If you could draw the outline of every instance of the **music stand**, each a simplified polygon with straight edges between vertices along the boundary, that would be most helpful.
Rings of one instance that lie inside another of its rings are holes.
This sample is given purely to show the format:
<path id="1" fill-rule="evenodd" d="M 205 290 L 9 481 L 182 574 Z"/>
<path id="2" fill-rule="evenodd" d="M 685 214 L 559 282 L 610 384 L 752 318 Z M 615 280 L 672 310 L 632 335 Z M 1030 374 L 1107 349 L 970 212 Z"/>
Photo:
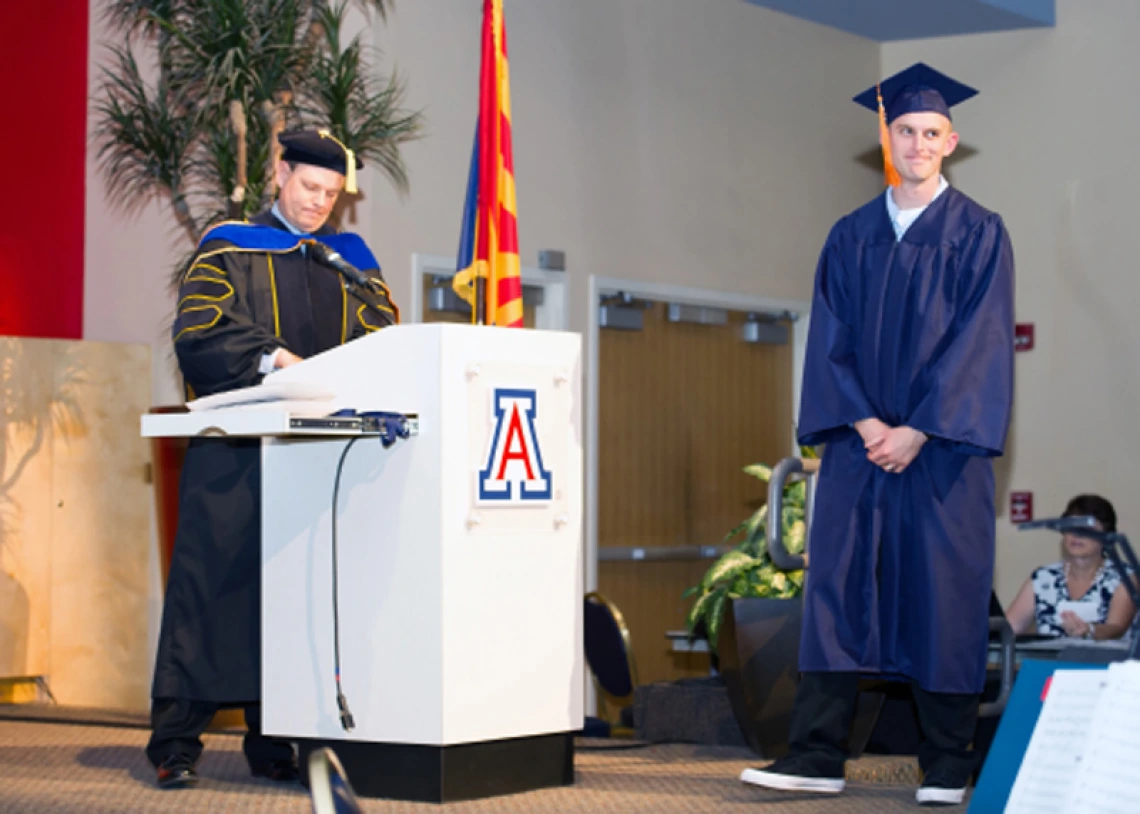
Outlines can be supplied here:
<path id="1" fill-rule="evenodd" d="M 1129 576 L 1121 555 L 1127 560 L 1128 565 L 1136 575 L 1140 575 L 1140 566 L 1133 548 L 1125 535 L 1119 532 L 1106 532 L 1099 529 L 1095 518 L 1088 516 L 1072 516 L 1045 519 L 1019 524 L 1019 530 L 1030 530 L 1043 528 L 1084 537 L 1099 542 L 1106 557 L 1116 569 L 1137 611 L 1132 621 L 1131 628 L 1132 636 L 1128 653 L 1128 659 L 1137 659 L 1140 654 L 1140 591 Z"/>

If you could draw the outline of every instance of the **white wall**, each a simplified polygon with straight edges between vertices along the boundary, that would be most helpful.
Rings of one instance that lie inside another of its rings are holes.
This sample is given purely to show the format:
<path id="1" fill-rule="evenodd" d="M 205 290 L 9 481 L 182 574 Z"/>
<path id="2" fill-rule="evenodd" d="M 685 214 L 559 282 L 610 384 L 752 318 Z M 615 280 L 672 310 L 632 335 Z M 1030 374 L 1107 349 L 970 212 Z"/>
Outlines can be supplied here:
<path id="1" fill-rule="evenodd" d="M 1140 4 L 1132 0 L 1058 0 L 1056 29 L 889 44 L 882 49 L 885 75 L 920 59 L 980 89 L 980 95 L 962 105 L 953 113 L 964 145 L 978 152 L 952 165 L 951 180 L 965 192 L 1005 217 L 1014 245 L 1018 279 L 1017 319 L 1036 324 L 1036 349 L 1018 355 L 1016 401 L 1005 480 L 1009 490 L 1033 490 L 1037 517 L 1060 515 L 1069 497 L 1081 491 L 1097 491 L 1115 502 L 1122 531 L 1139 534 L 1140 436 L 1135 423 L 1140 407 L 1140 328 L 1135 321 L 1140 292 L 1134 237 L 1140 220 L 1135 145 L 1140 142 L 1140 108 L 1134 103 L 1135 77 L 1140 74 Z M 1055 535 L 1017 532 L 1008 519 L 1008 499 L 1004 494 L 998 529 L 998 591 L 1007 603 L 1033 566 L 1058 558 Z"/>

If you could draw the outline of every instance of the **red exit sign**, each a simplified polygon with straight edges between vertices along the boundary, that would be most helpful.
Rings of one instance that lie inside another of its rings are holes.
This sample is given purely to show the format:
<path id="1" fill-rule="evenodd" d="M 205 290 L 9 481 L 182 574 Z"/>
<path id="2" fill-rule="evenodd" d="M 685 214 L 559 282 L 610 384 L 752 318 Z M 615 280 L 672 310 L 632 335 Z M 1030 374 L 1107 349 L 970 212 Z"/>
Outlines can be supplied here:
<path id="1" fill-rule="evenodd" d="M 1033 496 L 1032 492 L 1010 492 L 1010 520 L 1014 523 L 1021 523 L 1033 521 Z"/>
<path id="2" fill-rule="evenodd" d="M 1027 351 L 1033 349 L 1034 345 L 1034 324 L 1030 323 L 1021 323 L 1015 325 L 1014 343 L 1015 351 Z"/>

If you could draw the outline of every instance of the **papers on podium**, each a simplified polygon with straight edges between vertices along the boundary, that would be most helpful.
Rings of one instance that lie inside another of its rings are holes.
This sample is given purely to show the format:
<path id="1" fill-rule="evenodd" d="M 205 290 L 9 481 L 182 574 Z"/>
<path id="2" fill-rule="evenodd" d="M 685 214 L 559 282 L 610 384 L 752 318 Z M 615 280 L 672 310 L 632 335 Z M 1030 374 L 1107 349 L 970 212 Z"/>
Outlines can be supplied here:
<path id="1" fill-rule="evenodd" d="M 225 392 L 187 402 L 188 414 L 154 414 L 141 417 L 143 437 L 187 437 L 202 436 L 261 437 L 316 434 L 360 435 L 360 426 L 339 426 L 353 423 L 350 419 L 330 419 L 328 427 L 314 427 L 312 421 L 327 418 L 338 409 L 335 395 L 328 387 L 300 381 L 274 381 L 270 378 L 260 385 Z"/>
<path id="2" fill-rule="evenodd" d="M 260 384 L 216 394 L 187 402 L 187 408 L 192 412 L 207 411 L 238 407 L 254 409 L 268 408 L 296 413 L 310 410 L 312 415 L 327 414 L 332 409 L 328 404 L 336 396 L 326 388 L 303 381 L 275 381 L 269 376 Z"/>

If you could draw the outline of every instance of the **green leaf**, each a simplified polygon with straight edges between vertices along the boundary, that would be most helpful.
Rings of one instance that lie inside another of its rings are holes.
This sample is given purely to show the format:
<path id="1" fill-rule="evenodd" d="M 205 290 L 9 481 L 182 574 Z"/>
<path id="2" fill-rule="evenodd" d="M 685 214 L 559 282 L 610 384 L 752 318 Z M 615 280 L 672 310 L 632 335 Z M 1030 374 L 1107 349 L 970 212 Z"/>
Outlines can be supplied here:
<path id="1" fill-rule="evenodd" d="M 727 533 L 723 539 L 723 542 L 728 543 L 741 532 L 747 530 L 751 517 L 739 524 Z"/>
<path id="2" fill-rule="evenodd" d="M 798 480 L 789 484 L 785 487 L 785 491 L 783 503 L 785 507 L 792 506 L 802 511 L 806 500 L 806 482 L 803 480 Z"/>
<path id="3" fill-rule="evenodd" d="M 745 523 L 747 534 L 739 549 L 752 556 L 758 558 L 766 556 L 766 545 L 765 540 L 768 515 L 768 507 L 766 503 L 758 509 Z"/>
<path id="4" fill-rule="evenodd" d="M 720 629 L 728 600 L 727 589 L 722 587 L 710 594 L 709 607 L 705 615 L 706 621 L 707 637 L 710 649 L 715 653 Z"/>
<path id="5" fill-rule="evenodd" d="M 806 527 L 803 519 L 797 519 L 788 527 L 784 536 L 785 544 L 788 551 L 793 554 L 800 554 L 803 552 L 805 543 Z"/>
<path id="6" fill-rule="evenodd" d="M 706 592 L 699 595 L 696 600 L 690 608 L 686 618 L 686 626 L 691 635 L 708 610 L 714 592 Z"/>
<path id="7" fill-rule="evenodd" d="M 753 464 L 744 467 L 743 471 L 765 482 L 769 482 L 771 478 L 772 468 L 762 464 Z"/>
<path id="8" fill-rule="evenodd" d="M 750 596 L 753 590 L 754 584 L 750 578 L 755 568 L 745 569 L 736 575 L 729 587 L 729 595 L 733 598 L 740 598 Z"/>
<path id="9" fill-rule="evenodd" d="M 703 589 L 707 590 L 717 583 L 734 577 L 743 570 L 755 564 L 756 559 L 739 550 L 733 550 L 722 555 L 707 571 L 701 583 Z"/>

